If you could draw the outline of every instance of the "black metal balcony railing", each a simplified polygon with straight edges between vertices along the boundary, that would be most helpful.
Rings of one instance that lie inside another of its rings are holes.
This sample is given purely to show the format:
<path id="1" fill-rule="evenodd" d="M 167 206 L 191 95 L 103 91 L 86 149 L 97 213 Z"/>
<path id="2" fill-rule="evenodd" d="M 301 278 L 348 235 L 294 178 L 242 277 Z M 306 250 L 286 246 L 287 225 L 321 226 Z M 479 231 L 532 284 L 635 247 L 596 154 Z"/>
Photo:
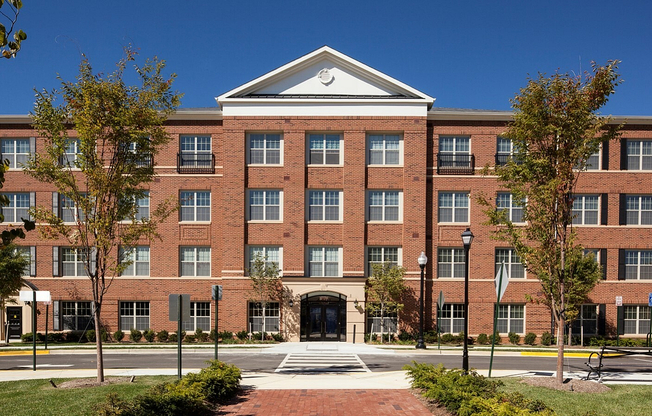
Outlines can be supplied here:
<path id="1" fill-rule="evenodd" d="M 508 160 L 512 160 L 517 164 L 521 164 L 522 160 L 519 158 L 517 153 L 512 154 L 506 153 L 497 153 L 499 154 L 495 154 L 495 162 L 496 166 L 502 166 L 506 165 L 510 161 Z"/>
<path id="2" fill-rule="evenodd" d="M 149 168 L 153 167 L 153 154 L 133 153 L 130 156 L 138 168 Z"/>
<path id="3" fill-rule="evenodd" d="M 473 154 L 459 154 L 441 153 L 437 155 L 437 174 L 447 174 L 470 175 L 474 174 L 475 162 L 475 158 Z"/>
<path id="4" fill-rule="evenodd" d="M 202 174 L 213 174 L 215 171 L 215 156 L 211 153 L 179 153 L 177 156 L 177 173 Z"/>

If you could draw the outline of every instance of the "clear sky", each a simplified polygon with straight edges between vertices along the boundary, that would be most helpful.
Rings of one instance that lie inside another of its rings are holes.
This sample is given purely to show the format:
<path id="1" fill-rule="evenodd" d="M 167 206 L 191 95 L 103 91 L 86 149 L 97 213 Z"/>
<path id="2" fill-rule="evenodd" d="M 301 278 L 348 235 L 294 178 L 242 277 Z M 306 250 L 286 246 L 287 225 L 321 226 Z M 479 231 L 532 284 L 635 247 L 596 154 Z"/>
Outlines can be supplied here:
<path id="1" fill-rule="evenodd" d="M 560 0 L 542 1 L 520 0 L 467 1 L 415 0 L 388 1 L 336 0 L 283 0 L 269 1 L 247 0 L 109 0 L 25 0 L 18 26 L 29 35 L 16 59 L 0 60 L 0 114 L 29 114 L 34 104 L 34 89 L 51 89 L 58 86 L 57 73 L 67 80 L 74 80 L 82 52 L 87 55 L 96 71 L 110 72 L 122 53 L 122 47 L 130 43 L 139 49 L 142 57 L 156 56 L 167 61 L 169 70 L 177 74 L 176 89 L 185 94 L 181 107 L 215 107 L 215 97 L 314 50 L 327 45 L 435 98 L 435 106 L 509 111 L 511 98 L 525 84 L 528 76 L 557 71 L 578 73 L 590 69 L 591 60 L 602 64 L 611 59 L 621 60 L 620 71 L 625 81 L 603 110 L 603 114 L 652 116 L 652 1 Z"/>

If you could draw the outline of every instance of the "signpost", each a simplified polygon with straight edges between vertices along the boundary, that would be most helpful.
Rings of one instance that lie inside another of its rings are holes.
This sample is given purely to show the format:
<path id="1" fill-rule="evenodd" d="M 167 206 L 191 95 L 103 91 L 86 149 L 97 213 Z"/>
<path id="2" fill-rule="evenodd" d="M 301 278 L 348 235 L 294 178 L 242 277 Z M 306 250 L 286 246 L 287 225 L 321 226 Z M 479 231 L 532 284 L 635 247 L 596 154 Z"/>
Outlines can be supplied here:
<path id="1" fill-rule="evenodd" d="M 650 330 L 648 334 L 647 335 L 647 346 L 650 347 L 650 342 L 652 339 L 652 319 L 650 319 Z M 652 293 L 649 293 L 648 298 L 648 305 L 650 309 L 650 316 L 652 316 Z"/>
<path id="2" fill-rule="evenodd" d="M 212 285 L 212 299 L 215 300 L 215 334 L 214 338 L 215 346 L 215 360 L 218 360 L 218 301 L 222 300 L 222 285 Z"/>
<path id="3" fill-rule="evenodd" d="M 178 347 L 178 379 L 182 379 L 182 324 L 183 320 L 190 320 L 190 295 L 186 294 L 169 294 L 169 321 L 178 321 L 178 329 L 177 333 Z"/>
<path id="4" fill-rule="evenodd" d="M 438 345 L 438 349 L 440 349 L 440 340 L 441 336 L 440 325 L 440 317 L 445 301 L 443 291 L 440 291 L 438 302 L 438 306 L 439 308 L 437 318 L 437 325 Z"/>
<path id="5" fill-rule="evenodd" d="M 617 316 L 617 320 L 616 318 L 617 324 L 616 338 L 617 344 L 615 345 L 619 346 L 620 323 L 619 315 L 618 313 Z M 616 296 L 616 304 L 617 308 L 621 308 L 623 304 L 623 300 L 622 296 Z"/>
<path id="6" fill-rule="evenodd" d="M 509 277 L 503 261 L 495 278 L 495 283 L 497 298 L 496 306 L 494 314 L 494 322 L 492 336 L 492 344 L 488 377 L 491 377 L 495 343 L 497 322 L 500 302 L 506 290 L 507 286 L 509 282 Z"/>
<path id="7" fill-rule="evenodd" d="M 45 302 L 50 302 L 51 300 L 50 291 L 40 291 L 34 290 L 32 291 L 20 291 L 20 301 L 27 302 L 32 302 L 32 327 L 33 349 L 33 371 L 36 371 L 36 349 L 37 327 L 37 318 L 36 309 L 38 301 Z M 47 330 L 46 332 L 46 338 L 47 336 Z"/>

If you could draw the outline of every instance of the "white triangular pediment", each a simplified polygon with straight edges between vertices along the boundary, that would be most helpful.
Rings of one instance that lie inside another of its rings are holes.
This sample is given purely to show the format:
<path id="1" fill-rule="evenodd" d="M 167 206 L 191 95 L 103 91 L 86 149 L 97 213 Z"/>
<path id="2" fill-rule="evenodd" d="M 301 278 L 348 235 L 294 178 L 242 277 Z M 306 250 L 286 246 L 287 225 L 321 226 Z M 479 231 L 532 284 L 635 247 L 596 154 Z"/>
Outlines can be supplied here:
<path id="1" fill-rule="evenodd" d="M 225 115 L 265 115 L 278 114 L 332 115 L 339 114 L 378 115 L 392 112 L 402 115 L 416 112 L 425 114 L 435 99 L 343 54 L 325 46 L 228 92 L 216 98 Z"/>

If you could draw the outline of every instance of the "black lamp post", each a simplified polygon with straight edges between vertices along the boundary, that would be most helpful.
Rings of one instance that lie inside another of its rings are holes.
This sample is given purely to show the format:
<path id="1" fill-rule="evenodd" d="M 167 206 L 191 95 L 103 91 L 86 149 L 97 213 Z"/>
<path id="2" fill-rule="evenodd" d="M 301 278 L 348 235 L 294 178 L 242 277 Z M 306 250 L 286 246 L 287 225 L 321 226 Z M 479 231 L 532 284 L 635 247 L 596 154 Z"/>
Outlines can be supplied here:
<path id="1" fill-rule="evenodd" d="M 468 352 L 468 338 L 469 334 L 468 332 L 469 310 L 468 294 L 469 274 L 469 252 L 474 236 L 469 227 L 461 235 L 465 252 L 465 274 L 464 297 L 464 331 L 463 354 L 463 361 L 462 365 L 465 374 L 467 374 L 469 369 Z"/>
<path id="2" fill-rule="evenodd" d="M 417 341 L 416 348 L 419 349 L 426 349 L 423 337 L 423 326 L 424 304 L 424 269 L 427 263 L 428 258 L 423 251 L 418 258 L 418 262 L 421 270 L 420 287 L 420 295 L 419 302 L 420 306 L 419 319 L 419 337 Z"/>

